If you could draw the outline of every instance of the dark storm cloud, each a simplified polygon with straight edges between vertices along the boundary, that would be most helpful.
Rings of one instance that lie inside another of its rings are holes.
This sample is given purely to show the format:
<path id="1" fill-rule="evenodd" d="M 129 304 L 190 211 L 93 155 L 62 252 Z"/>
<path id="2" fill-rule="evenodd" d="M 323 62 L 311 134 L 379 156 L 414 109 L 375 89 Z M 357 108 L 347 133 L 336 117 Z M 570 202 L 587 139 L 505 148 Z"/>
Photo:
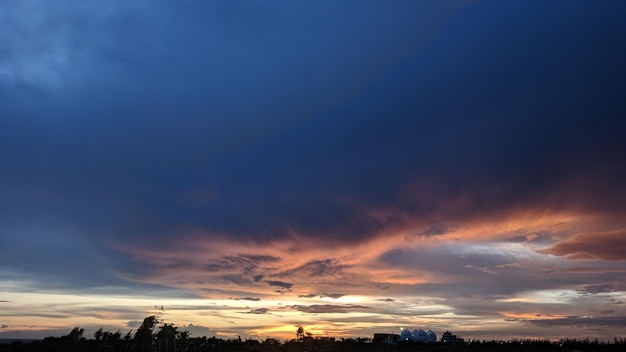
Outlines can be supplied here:
<path id="1" fill-rule="evenodd" d="M 48 177 L 66 196 L 103 195 L 88 185 L 98 183 L 121 196 L 129 190 L 136 198 L 146 187 L 134 191 L 128 176 L 146 180 L 151 192 L 160 191 L 163 203 L 176 212 L 180 204 L 166 204 L 170 194 L 209 194 L 200 204 L 211 200 L 214 188 L 200 184 L 216 155 L 271 133 L 360 91 L 377 78 L 391 65 L 396 64 L 430 38 L 441 20 L 455 12 L 438 5 L 428 9 L 412 4 L 414 11 L 433 10 L 438 14 L 430 20 L 415 22 L 405 8 L 381 7 L 372 2 L 361 7 L 361 15 L 378 22 L 389 16 L 401 16 L 384 26 L 371 26 L 347 16 L 353 8 L 334 5 L 330 14 L 323 5 L 270 4 L 263 6 L 247 3 L 230 6 L 211 4 L 172 5 L 166 2 L 150 3 L 149 15 L 139 6 L 79 7 L 67 14 L 58 6 L 13 5 L 16 17 L 7 26 L 5 44 L 17 54 L 29 55 L 32 71 L 25 72 L 7 64 L 13 74 L 8 84 L 36 85 L 29 77 L 50 79 L 36 72 L 44 70 L 59 81 L 60 89 L 73 100 L 74 106 L 61 105 L 66 101 L 55 101 L 46 94 L 47 82 L 43 82 L 41 106 L 52 109 L 28 109 L 16 103 L 7 105 L 13 115 L 25 115 L 32 119 L 51 114 L 49 121 L 27 126 L 10 119 L 12 150 L 41 162 L 44 152 L 50 164 Z M 66 73 L 73 73 L 72 77 L 100 79 L 99 74 L 109 78 L 89 87 L 90 80 L 82 81 L 84 90 L 69 90 Z M 42 163 L 27 162 L 13 173 L 42 170 Z M 63 62 L 46 66 L 46 56 L 59 56 Z M 59 178 L 59 168 L 66 166 L 71 172 L 66 180 Z M 89 123 L 76 123 L 76 117 L 89 115 Z M 25 146 L 38 137 L 44 137 L 39 145 Z M 84 12 L 97 17 L 96 21 L 85 21 Z M 86 176 L 93 181 L 73 183 L 80 176 Z M 69 19 L 65 22 L 55 21 L 62 14 Z M 11 57 L 2 61 L 8 63 L 21 60 Z M 89 163 L 90 156 L 97 156 L 99 162 Z M 81 152 L 72 151 L 77 144 L 83 148 Z M 24 52 L 24 43 L 35 53 Z M 323 13 L 325 20 L 320 24 L 318 15 Z M 223 184 L 214 193 L 219 197 Z M 165 175 L 159 165 L 167 165 Z M 107 201 L 99 207 L 113 206 Z M 370 60 L 356 60 L 366 56 Z"/>
<path id="2" fill-rule="evenodd" d="M 618 84 L 614 77 L 619 65 L 612 53 L 604 57 L 614 68 L 606 69 L 595 64 L 597 56 L 569 56 L 566 52 L 594 52 L 594 48 L 577 40 L 575 36 L 546 35 L 538 42 L 521 36 L 517 42 L 505 36 L 492 37 L 492 28 L 506 29 L 516 36 L 522 29 L 521 18 L 506 18 L 490 24 L 461 21 L 458 25 L 475 26 L 476 37 L 451 31 L 449 39 L 469 43 L 453 47 L 436 45 L 429 56 L 417 56 L 353 101 L 315 119 L 294 127 L 252 148 L 242 149 L 215 177 L 224 180 L 224 191 L 232 190 L 233 200 L 244 192 L 256 195 L 240 209 L 266 232 L 286 235 L 289 228 L 319 236 L 333 234 L 347 241 L 359 239 L 404 224 L 400 217 L 382 220 L 367 215 L 367 209 L 392 207 L 398 213 L 428 217 L 446 216 L 458 220 L 507 212 L 511 207 L 588 208 L 611 212 L 624 208 L 623 198 L 611 194 L 624 194 L 624 186 L 617 176 L 623 171 L 624 146 L 621 137 L 623 123 L 617 112 L 623 109 L 614 93 L 604 97 L 601 83 L 593 80 L 599 77 L 607 84 Z M 448 208 L 443 200 L 467 197 L 471 206 Z M 417 186 L 415 198 L 398 196 L 420 181 L 428 186 Z M 609 30 L 599 23 L 587 27 L 599 36 Z M 547 28 L 556 24 L 537 14 L 530 14 Z M 264 188 L 240 189 L 260 181 L 266 184 Z M 576 22 L 576 14 L 566 12 L 562 20 Z M 427 234 L 442 233 L 442 228 L 432 227 Z M 584 192 L 590 186 L 601 193 Z M 516 69 L 519 65 L 525 68 L 523 75 Z M 442 63 L 431 57 L 446 57 Z M 596 98 L 607 103 L 598 107 Z M 603 123 L 597 123 L 597 116 L 602 116 Z"/>
<path id="3" fill-rule="evenodd" d="M 329 214 L 321 208 L 339 212 L 323 222 L 327 227 L 349 229 L 350 206 L 332 201 L 329 178 L 294 174 L 290 161 L 308 157 L 312 163 L 301 172 L 326 169 L 325 154 L 334 163 L 330 147 L 343 138 L 344 128 L 327 136 L 330 144 L 318 151 L 297 143 L 285 150 L 281 145 L 292 142 L 292 133 L 301 134 L 302 141 L 313 142 L 307 118 L 322 118 L 312 124 L 314 133 L 323 132 L 334 110 L 380 80 L 389 69 L 396 67 L 430 41 L 460 8 L 454 2 L 425 5 L 410 2 L 386 7 L 372 2 L 360 4 L 358 20 L 349 4 L 333 4 L 331 12 L 322 4 L 186 3 L 153 2 L 124 5 L 95 3 L 90 4 L 9 2 L 0 33 L 5 50 L 0 53 L 0 93 L 1 100 L 0 159 L 6 168 L 0 183 L 0 214 L 3 248 L 13 248 L 22 263 L 28 263 L 24 270 L 80 277 L 87 270 L 72 269 L 80 267 L 105 272 L 136 270 L 132 263 L 109 248 L 114 244 L 168 246 L 174 241 L 172 234 L 192 227 L 240 237 L 268 238 L 285 235 L 288 225 L 302 230 Z M 307 206 L 290 196 L 291 189 L 316 185 L 327 189 L 315 200 L 318 187 L 311 187 L 311 193 L 293 193 L 313 202 Z M 63 247 L 37 243 L 46 238 L 69 244 Z M 361 227 L 381 226 L 363 218 Z M 43 265 L 48 257 L 67 259 Z M 84 275 L 87 281 L 106 276 Z M 91 258 L 71 258 L 92 252 Z M 415 14 L 424 13 L 423 20 L 415 21 Z M 4 264 L 13 266 L 13 259 L 5 258 Z M 269 152 L 258 158 L 254 151 Z M 339 169 L 336 180 L 345 179 Z"/>

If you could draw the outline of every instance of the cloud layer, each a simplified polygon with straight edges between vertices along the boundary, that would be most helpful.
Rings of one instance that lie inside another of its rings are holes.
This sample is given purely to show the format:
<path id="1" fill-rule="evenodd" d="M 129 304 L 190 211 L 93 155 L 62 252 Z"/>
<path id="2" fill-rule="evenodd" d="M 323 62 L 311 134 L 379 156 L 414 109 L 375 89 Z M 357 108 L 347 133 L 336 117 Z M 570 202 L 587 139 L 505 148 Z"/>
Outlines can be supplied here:
<path id="1" fill-rule="evenodd" d="M 590 334 L 608 339 L 621 332 L 625 313 L 626 233 L 626 136 L 623 63 L 626 8 L 615 3 L 473 2 L 458 1 L 377 3 L 292 3 L 139 1 L 128 4 L 94 1 L 78 5 L 69 2 L 7 1 L 0 12 L 0 246 L 0 336 L 40 336 L 81 323 L 93 331 L 100 326 L 126 329 L 163 304 L 167 319 L 197 334 L 293 337 L 298 326 L 320 335 L 363 336 L 410 327 L 459 332 L 473 338 L 508 337 L 553 337 Z"/>

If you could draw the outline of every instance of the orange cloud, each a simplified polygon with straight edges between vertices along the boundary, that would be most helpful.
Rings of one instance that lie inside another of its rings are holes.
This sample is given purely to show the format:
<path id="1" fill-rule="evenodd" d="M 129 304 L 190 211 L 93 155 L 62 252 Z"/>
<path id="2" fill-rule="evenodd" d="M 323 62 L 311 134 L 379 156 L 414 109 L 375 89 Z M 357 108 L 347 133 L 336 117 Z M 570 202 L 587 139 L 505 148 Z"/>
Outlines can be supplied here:
<path id="1" fill-rule="evenodd" d="M 562 317 L 561 315 L 557 316 L 552 315 L 548 316 L 545 315 L 540 313 L 531 313 L 533 312 L 526 313 L 510 312 L 504 311 L 502 312 L 497 312 L 500 314 L 505 317 L 509 319 L 531 320 L 538 319 L 557 319 L 565 317 L 564 314 Z"/>
<path id="2" fill-rule="evenodd" d="M 575 235 L 557 243 L 550 248 L 538 251 L 541 253 L 559 256 L 563 256 L 569 259 L 589 259 L 612 260 L 626 260 L 626 229 L 619 229 L 621 230 L 602 232 L 588 232 Z"/>

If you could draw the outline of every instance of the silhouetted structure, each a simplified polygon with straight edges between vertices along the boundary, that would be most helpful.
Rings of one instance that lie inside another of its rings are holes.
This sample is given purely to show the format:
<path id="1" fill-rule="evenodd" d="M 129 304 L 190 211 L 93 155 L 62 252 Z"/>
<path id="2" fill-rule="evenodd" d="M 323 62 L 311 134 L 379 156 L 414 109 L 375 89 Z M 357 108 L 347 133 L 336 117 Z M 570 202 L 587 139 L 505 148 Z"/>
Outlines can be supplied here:
<path id="1" fill-rule="evenodd" d="M 391 333 L 374 333 L 373 337 L 372 342 L 377 343 L 394 343 L 398 341 L 400 337 L 400 335 Z"/>
<path id="2" fill-rule="evenodd" d="M 445 331 L 447 332 L 444 332 L 441 338 L 441 342 L 444 343 L 454 344 L 457 345 L 464 344 L 465 342 L 463 338 L 460 338 L 453 334 L 449 331 Z"/>
<path id="3" fill-rule="evenodd" d="M 425 331 L 421 329 L 417 330 L 417 329 L 412 332 L 408 329 L 402 329 L 398 339 L 399 342 L 411 342 L 432 343 L 437 342 L 437 338 L 435 333 L 431 330 Z"/>

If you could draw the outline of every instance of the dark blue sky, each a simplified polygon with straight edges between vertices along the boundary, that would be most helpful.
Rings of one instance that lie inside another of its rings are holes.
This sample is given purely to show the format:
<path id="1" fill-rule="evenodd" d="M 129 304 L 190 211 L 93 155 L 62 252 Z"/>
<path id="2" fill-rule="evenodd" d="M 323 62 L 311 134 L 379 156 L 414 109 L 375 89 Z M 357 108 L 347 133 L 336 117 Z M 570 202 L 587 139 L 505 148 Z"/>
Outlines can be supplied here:
<path id="1" fill-rule="evenodd" d="M 126 292 L 142 286 L 182 289 L 178 295 L 205 296 L 191 276 L 176 286 L 157 274 L 156 253 L 173 250 L 186 265 L 184 244 L 242 242 L 242 249 L 226 246 L 236 255 L 250 252 L 250 246 L 282 258 L 263 246 L 306 238 L 313 246 L 331 243 L 338 248 L 404 239 L 407 248 L 389 248 L 367 262 L 374 266 L 408 265 L 401 257 L 415 255 L 411 238 L 441 238 L 430 255 L 451 250 L 437 245 L 484 236 L 486 245 L 531 236 L 539 243 L 530 252 L 572 259 L 617 260 L 622 279 L 625 255 L 613 254 L 616 248 L 625 250 L 626 173 L 626 7 L 620 1 L 495 1 L 379 2 L 375 1 L 293 2 L 227 1 L 85 2 L 4 1 L 0 6 L 0 243 L 0 279 L 28 278 L 18 291 L 52 289 L 97 290 L 107 286 Z M 354 268 L 347 257 L 332 252 L 303 254 L 312 263 L 335 263 L 333 268 Z M 261 280 L 242 280 L 253 271 L 249 265 L 236 275 L 240 294 L 262 294 L 247 287 Z M 614 282 L 605 276 L 565 282 L 558 288 Z M 296 271 L 277 273 L 269 270 L 260 277 L 298 283 Z M 500 264 L 488 260 L 482 265 L 456 263 L 464 270 Z M 435 297 L 445 296 L 446 289 L 422 289 Z M 544 279 L 539 275 L 521 279 L 527 286 Z M 581 252 L 589 241 L 608 244 Z M 12 326 L 10 315 L 0 315 L 0 324 Z M 11 287 L 0 288 L 0 295 L 13 295 Z M 410 265 L 431 270 L 422 261 Z M 415 292 L 401 286 L 396 292 Z"/>

